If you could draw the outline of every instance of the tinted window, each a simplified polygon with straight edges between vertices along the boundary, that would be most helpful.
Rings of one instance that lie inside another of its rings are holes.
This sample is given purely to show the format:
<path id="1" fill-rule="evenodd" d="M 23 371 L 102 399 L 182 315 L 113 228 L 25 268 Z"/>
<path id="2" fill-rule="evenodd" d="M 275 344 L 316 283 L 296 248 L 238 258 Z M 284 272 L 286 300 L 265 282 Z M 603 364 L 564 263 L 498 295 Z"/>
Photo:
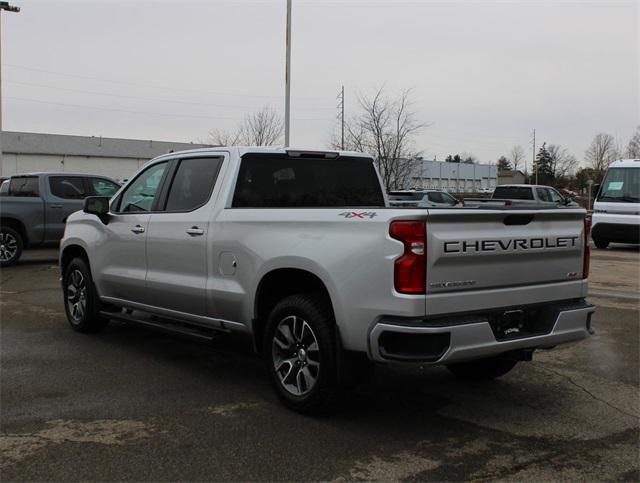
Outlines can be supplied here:
<path id="1" fill-rule="evenodd" d="M 50 177 L 49 180 L 50 189 L 52 194 L 57 197 L 67 199 L 84 199 L 86 196 L 83 178 L 79 177 L 67 177 L 58 176 L 54 177 Z"/>
<path id="2" fill-rule="evenodd" d="M 39 189 L 38 187 L 39 183 L 37 177 L 12 177 L 10 180 L 9 190 L 9 194 L 12 196 L 39 197 Z"/>
<path id="3" fill-rule="evenodd" d="M 536 188 L 537 195 L 540 201 L 549 202 L 551 202 L 551 198 L 549 192 L 549 190 L 545 188 Z"/>
<path id="4" fill-rule="evenodd" d="M 531 188 L 525 187 L 503 187 L 497 186 L 491 198 L 498 199 L 527 200 L 533 200 L 533 194 Z"/>
<path id="5" fill-rule="evenodd" d="M 150 211 L 158 191 L 159 186 L 167 166 L 166 162 L 154 165 L 148 168 L 139 175 L 123 193 L 120 202 L 120 212 L 129 212 Z"/>
<path id="6" fill-rule="evenodd" d="M 337 159 L 293 158 L 286 155 L 260 154 L 243 156 L 233 201 L 233 207 L 384 207 L 384 200 L 382 190 L 371 159 L 342 157 Z"/>
<path id="7" fill-rule="evenodd" d="M 186 159 L 181 161 L 174 177 L 169 193 L 165 209 L 168 211 L 189 211 L 204 205 L 208 200 L 211 194 L 219 170 L 222 162 L 222 158 L 200 158 L 196 159 Z"/>
<path id="8" fill-rule="evenodd" d="M 106 196 L 110 197 L 114 195 L 119 188 L 119 185 L 109 180 L 102 178 L 88 178 L 89 182 L 90 189 L 93 195 L 100 196 Z"/>
<path id="9" fill-rule="evenodd" d="M 4 180 L 0 186 L 0 195 L 7 195 L 9 191 L 9 185 L 10 181 L 8 180 Z"/>

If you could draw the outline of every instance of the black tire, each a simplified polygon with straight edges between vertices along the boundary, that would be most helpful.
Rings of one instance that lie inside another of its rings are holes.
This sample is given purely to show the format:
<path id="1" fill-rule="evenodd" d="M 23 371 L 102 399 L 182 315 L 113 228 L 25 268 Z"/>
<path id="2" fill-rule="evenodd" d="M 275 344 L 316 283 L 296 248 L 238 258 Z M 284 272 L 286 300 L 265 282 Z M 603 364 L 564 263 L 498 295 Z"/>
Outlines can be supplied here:
<path id="1" fill-rule="evenodd" d="M 19 232 L 7 226 L 2 226 L 0 229 L 0 267 L 6 267 L 14 265 L 20 259 L 23 249 L 23 239 Z"/>
<path id="2" fill-rule="evenodd" d="M 513 369 L 517 365 L 517 361 L 501 354 L 500 356 L 463 362 L 452 364 L 446 366 L 454 375 L 462 379 L 482 381 L 491 380 L 503 376 Z"/>
<path id="3" fill-rule="evenodd" d="M 600 249 L 606 249 L 609 245 L 609 240 L 597 239 L 594 238 L 593 240 L 596 247 Z"/>
<path id="4" fill-rule="evenodd" d="M 337 345 L 334 319 L 330 305 L 325 298 L 317 294 L 301 294 L 286 297 L 275 306 L 268 317 L 263 346 L 265 363 L 271 380 L 277 395 L 286 406 L 296 411 L 304 413 L 315 413 L 324 412 L 332 407 L 340 391 L 338 378 Z M 290 339 L 286 338 L 284 328 L 291 326 L 297 322 L 307 323 L 298 331 L 299 341 L 295 329 L 290 329 Z M 306 383 L 311 380 L 314 374 L 315 379 L 311 385 Z M 302 381 L 298 381 L 298 375 L 302 371 Z M 313 348 L 316 341 L 317 351 Z M 297 394 L 291 391 L 299 390 Z M 281 368 L 278 372 L 277 365 Z"/>
<path id="5" fill-rule="evenodd" d="M 64 270 L 63 283 L 64 304 L 67 319 L 73 330 L 85 333 L 94 333 L 100 331 L 108 324 L 109 320 L 99 315 L 100 309 L 100 302 L 91 275 L 90 271 L 85 260 L 81 258 L 73 258 Z"/>

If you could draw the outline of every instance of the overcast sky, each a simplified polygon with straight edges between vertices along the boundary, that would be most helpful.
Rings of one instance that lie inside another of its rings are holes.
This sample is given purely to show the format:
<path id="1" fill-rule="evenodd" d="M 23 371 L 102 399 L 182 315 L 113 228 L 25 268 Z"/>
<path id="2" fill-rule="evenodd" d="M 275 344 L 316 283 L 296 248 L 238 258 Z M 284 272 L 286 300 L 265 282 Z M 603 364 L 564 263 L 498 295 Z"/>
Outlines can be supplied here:
<path id="1" fill-rule="evenodd" d="M 543 142 L 565 145 L 580 160 L 596 132 L 609 132 L 624 146 L 640 121 L 639 72 L 639 37 L 640 11 L 638 1 L 494 2 L 309 1 L 293 0 L 292 97 L 292 145 L 325 148 L 337 126 L 336 94 L 345 84 L 347 117 L 357 111 L 356 93 L 367 94 L 384 85 L 390 95 L 403 88 L 413 88 L 414 107 L 418 121 L 431 124 L 416 138 L 416 145 L 428 157 L 442 159 L 449 153 L 472 152 L 483 162 L 493 162 L 519 143 L 531 157 L 530 135 L 535 127 L 538 145 Z M 284 91 L 285 0 L 260 2 L 230 1 L 185 2 L 97 1 L 68 2 L 11 0 L 23 9 L 19 14 L 3 14 L 2 88 L 5 130 L 13 130 L 178 141 L 205 140 L 210 129 L 232 129 L 246 113 L 268 104 L 283 113 Z"/>

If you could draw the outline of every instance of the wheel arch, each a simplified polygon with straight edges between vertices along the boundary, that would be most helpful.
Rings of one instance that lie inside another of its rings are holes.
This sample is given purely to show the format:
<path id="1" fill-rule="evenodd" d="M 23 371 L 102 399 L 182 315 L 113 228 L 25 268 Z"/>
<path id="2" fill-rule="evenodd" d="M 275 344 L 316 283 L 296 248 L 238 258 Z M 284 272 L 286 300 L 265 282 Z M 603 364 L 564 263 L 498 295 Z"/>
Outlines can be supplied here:
<path id="1" fill-rule="evenodd" d="M 18 232 L 22 238 L 24 248 L 27 247 L 29 242 L 28 236 L 26 228 L 24 224 L 21 220 L 12 217 L 2 216 L 0 219 L 0 225 L 12 228 Z"/>
<path id="2" fill-rule="evenodd" d="M 88 254 L 84 247 L 80 245 L 75 244 L 71 244 L 64 247 L 60 255 L 60 265 L 61 273 L 64 275 L 67 265 L 75 258 L 82 258 L 91 272 L 91 266 L 89 260 Z"/>
<path id="3" fill-rule="evenodd" d="M 266 324 L 266 319 L 273 308 L 279 301 L 290 295 L 305 293 L 318 293 L 327 300 L 335 321 L 335 307 L 328 287 L 318 275 L 306 269 L 291 267 L 274 269 L 264 274 L 258 283 L 254 300 L 254 313 L 252 323 L 252 334 L 254 347 L 258 353 L 262 353 L 262 341 Z"/>

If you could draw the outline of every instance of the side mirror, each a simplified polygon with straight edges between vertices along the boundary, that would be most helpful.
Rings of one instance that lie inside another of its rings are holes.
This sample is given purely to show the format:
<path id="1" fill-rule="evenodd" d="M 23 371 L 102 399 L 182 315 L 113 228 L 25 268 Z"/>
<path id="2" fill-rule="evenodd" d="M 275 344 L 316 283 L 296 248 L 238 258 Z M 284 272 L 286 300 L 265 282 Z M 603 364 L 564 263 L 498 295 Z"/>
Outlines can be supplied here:
<path id="1" fill-rule="evenodd" d="M 110 197 L 92 196 L 85 198 L 84 202 L 83 211 L 90 214 L 96 215 L 102 222 L 106 224 L 108 219 Z"/>

